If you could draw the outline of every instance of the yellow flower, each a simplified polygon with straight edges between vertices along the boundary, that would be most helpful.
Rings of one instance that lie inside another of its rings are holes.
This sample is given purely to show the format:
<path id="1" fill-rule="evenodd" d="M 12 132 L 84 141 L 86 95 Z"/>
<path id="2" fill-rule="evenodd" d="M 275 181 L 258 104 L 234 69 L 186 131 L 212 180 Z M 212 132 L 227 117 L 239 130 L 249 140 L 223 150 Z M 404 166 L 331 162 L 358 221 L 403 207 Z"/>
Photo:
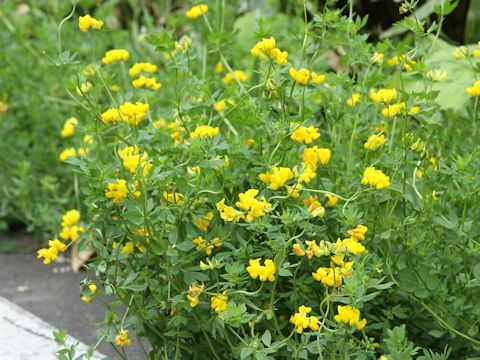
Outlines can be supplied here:
<path id="1" fill-rule="evenodd" d="M 225 67 L 223 63 L 222 62 L 218 62 L 215 66 L 214 71 L 216 73 L 221 73 L 225 71 Z"/>
<path id="2" fill-rule="evenodd" d="M 92 299 L 91 297 L 87 296 L 82 296 L 81 299 L 85 304 L 89 304 Z"/>
<path id="3" fill-rule="evenodd" d="M 75 148 L 65 148 L 59 155 L 59 160 L 63 162 L 65 162 L 68 158 L 77 156 L 77 152 Z"/>
<path id="4" fill-rule="evenodd" d="M 149 104 L 140 102 L 137 102 L 134 104 L 130 102 L 126 102 L 119 106 L 119 110 L 122 115 L 123 120 L 127 123 L 131 125 L 138 125 L 143 119 L 146 115 L 149 110 Z"/>
<path id="5" fill-rule="evenodd" d="M 312 308 L 303 305 L 299 307 L 298 312 L 291 316 L 289 322 L 296 327 L 297 333 L 302 334 L 305 329 L 309 328 L 314 331 L 319 330 L 318 318 L 314 316 L 306 316 L 311 312 Z"/>
<path id="6" fill-rule="evenodd" d="M 299 198 L 302 187 L 300 183 L 298 183 L 292 186 L 286 186 L 288 195 L 293 198 L 295 199 Z"/>
<path id="7" fill-rule="evenodd" d="M 314 72 L 311 72 L 311 81 L 316 85 L 320 85 L 324 83 L 326 79 L 326 75 L 322 74 L 318 74 Z"/>
<path id="8" fill-rule="evenodd" d="M 204 14 L 208 12 L 208 5 L 204 4 L 198 4 L 189 9 L 186 13 L 187 18 L 191 19 L 192 20 L 196 19 Z"/>
<path id="9" fill-rule="evenodd" d="M 370 89 L 369 96 L 369 98 L 373 101 L 377 103 L 383 102 L 385 103 L 389 103 L 394 100 L 397 99 L 398 94 L 395 88 L 390 89 L 382 88 L 377 91 L 377 93 L 374 89 Z"/>
<path id="10" fill-rule="evenodd" d="M 79 22 L 79 29 L 83 32 L 87 32 L 92 29 L 97 30 L 102 28 L 104 24 L 103 20 L 98 20 L 92 17 L 88 14 L 84 16 L 80 16 L 78 20 Z"/>
<path id="11" fill-rule="evenodd" d="M 380 52 L 374 52 L 373 57 L 372 55 L 371 62 L 373 63 L 382 64 L 384 59 L 384 54 Z"/>
<path id="12" fill-rule="evenodd" d="M 211 255 L 214 248 L 222 246 L 223 244 L 218 237 L 214 238 L 210 241 L 208 241 L 201 236 L 200 236 L 196 238 L 191 241 L 196 245 L 196 251 L 199 251 L 204 250 L 208 257 Z"/>
<path id="13" fill-rule="evenodd" d="M 66 138 L 73 136 L 75 131 L 75 126 L 78 125 L 78 121 L 76 118 L 72 117 L 71 117 L 67 119 L 61 131 L 61 137 Z"/>
<path id="14" fill-rule="evenodd" d="M 362 185 L 369 185 L 375 187 L 379 190 L 386 188 L 391 185 L 390 184 L 390 177 L 385 175 L 381 170 L 374 169 L 376 168 L 374 167 L 367 167 L 364 172 L 363 176 L 362 181 L 361 180 Z"/>
<path id="15" fill-rule="evenodd" d="M 313 140 L 317 140 L 320 136 L 320 134 L 318 128 L 311 126 L 307 127 L 303 126 L 299 126 L 295 128 L 290 137 L 292 140 L 300 143 L 303 142 L 306 144 L 311 144 Z"/>
<path id="16" fill-rule="evenodd" d="M 248 78 L 247 74 L 243 71 L 239 70 L 235 70 L 235 71 L 227 73 L 222 79 L 222 82 L 226 85 L 227 85 L 237 80 L 242 83 L 247 81 L 249 79 Z"/>
<path id="17" fill-rule="evenodd" d="M 332 207 L 336 205 L 339 199 L 338 197 L 328 193 L 324 196 L 327 197 L 328 201 L 327 200 L 326 206 Z"/>
<path id="18" fill-rule="evenodd" d="M 308 258 L 309 259 L 313 258 L 313 256 L 317 257 L 326 256 L 330 254 L 330 250 L 328 246 L 326 245 L 324 240 L 321 240 L 319 244 L 316 243 L 316 240 L 306 240 L 305 243 L 307 246 L 307 250 L 306 248 L 305 252 Z"/>
<path id="19" fill-rule="evenodd" d="M 148 73 L 155 73 L 157 70 L 157 66 L 153 64 L 146 62 L 138 62 L 140 63 L 135 63 L 129 70 L 129 74 L 131 77 L 135 77 L 139 75 L 141 72 Z"/>
<path id="20" fill-rule="evenodd" d="M 142 75 L 140 77 L 132 81 L 132 86 L 138 89 L 139 88 L 145 88 L 150 89 L 155 91 L 159 90 L 162 86 L 162 84 L 158 82 L 156 78 L 152 77 L 146 77 Z"/>
<path id="21" fill-rule="evenodd" d="M 124 49 L 114 49 L 106 52 L 105 56 L 101 59 L 104 64 L 109 64 L 120 61 L 124 61 L 129 59 L 130 55 L 128 51 Z"/>
<path id="22" fill-rule="evenodd" d="M 267 280 L 271 282 L 275 281 L 275 275 L 277 268 L 273 261 L 269 259 L 264 260 L 264 265 L 261 265 L 260 263 L 262 259 L 258 258 L 249 260 L 249 265 L 246 269 L 252 279 L 258 279 L 263 282 L 267 281 Z"/>
<path id="23" fill-rule="evenodd" d="M 261 41 L 257 42 L 251 50 L 251 55 L 255 57 L 259 57 L 261 60 L 275 62 L 283 67 L 287 63 L 288 55 L 287 51 L 282 51 L 276 47 L 276 42 L 275 38 L 271 37 L 272 38 L 263 38 Z"/>
<path id="24" fill-rule="evenodd" d="M 113 199 L 114 204 L 119 204 L 123 203 L 128 194 L 128 190 L 125 179 L 119 179 L 114 183 L 107 183 L 107 190 L 105 190 L 105 197 L 109 199 Z"/>
<path id="25" fill-rule="evenodd" d="M 199 303 L 199 297 L 203 291 L 204 287 L 204 286 L 203 282 L 200 286 L 196 283 L 191 284 L 189 287 L 187 298 L 190 302 L 190 306 L 193 307 L 197 306 Z"/>
<path id="26" fill-rule="evenodd" d="M 227 106 L 227 104 L 232 105 L 234 104 L 234 101 L 231 99 L 224 100 L 226 99 L 222 99 L 216 103 L 214 104 L 214 108 L 217 112 L 221 112 L 224 111 Z"/>
<path id="27" fill-rule="evenodd" d="M 225 291 L 220 295 L 218 295 L 211 298 L 211 307 L 216 313 L 220 313 L 226 310 L 227 309 L 228 299 L 227 291 Z"/>
<path id="28" fill-rule="evenodd" d="M 416 106 L 412 106 L 409 110 L 408 114 L 411 116 L 413 116 L 420 112 L 421 108 L 420 107 L 415 105 Z"/>
<path id="29" fill-rule="evenodd" d="M 96 294 L 97 287 L 96 285 L 92 283 L 93 284 L 88 285 L 89 290 L 92 296 Z"/>
<path id="30" fill-rule="evenodd" d="M 477 81 L 476 80 L 472 87 L 467 87 L 466 92 L 471 96 L 480 96 L 480 80 Z"/>
<path id="31" fill-rule="evenodd" d="M 101 119 L 104 124 L 113 123 L 117 123 L 120 119 L 120 114 L 118 110 L 116 109 L 111 108 L 101 114 Z"/>
<path id="32" fill-rule="evenodd" d="M 193 223 L 201 230 L 204 232 L 207 232 L 208 228 L 209 225 L 214 216 L 213 212 L 209 212 L 202 216 L 193 216 L 192 219 Z"/>
<path id="33" fill-rule="evenodd" d="M 3 114 L 8 112 L 8 106 L 6 102 L 2 101 L 0 101 L 0 114 Z"/>
<path id="34" fill-rule="evenodd" d="M 401 110 L 405 108 L 406 104 L 403 102 L 399 103 L 390 105 L 382 110 L 381 112 L 383 116 L 388 117 L 393 117 L 397 115 Z"/>
<path id="35" fill-rule="evenodd" d="M 216 207 L 220 214 L 220 216 L 224 221 L 236 223 L 237 222 L 241 219 L 245 218 L 244 214 L 238 211 L 232 207 L 224 204 L 225 200 L 226 199 L 222 199 L 222 200 L 216 203 Z"/>
<path id="36" fill-rule="evenodd" d="M 179 144 L 183 139 L 183 134 L 185 130 L 183 127 L 175 122 L 172 122 L 167 125 L 167 128 L 170 132 L 170 137 L 174 140 L 174 144 L 175 146 Z"/>
<path id="37" fill-rule="evenodd" d="M 182 204 L 184 202 L 182 194 L 178 192 L 174 192 L 170 193 L 171 192 L 164 191 L 163 193 L 163 197 L 166 202 L 179 205 Z"/>
<path id="38" fill-rule="evenodd" d="M 378 135 L 374 134 L 372 134 L 364 144 L 364 148 L 367 150 L 374 151 L 380 147 L 385 144 L 385 136 L 382 134 Z"/>
<path id="39" fill-rule="evenodd" d="M 334 245 L 336 254 L 349 253 L 353 254 L 354 255 L 358 255 L 364 252 L 367 252 L 366 248 L 355 238 L 350 237 L 352 238 L 348 238 L 341 240 L 342 239 L 337 239 L 336 243 Z"/>
<path id="40" fill-rule="evenodd" d="M 37 258 L 44 258 L 43 263 L 44 264 L 46 265 L 56 260 L 59 252 L 64 252 L 67 250 L 67 246 L 57 239 L 53 239 L 55 240 L 51 240 L 47 243 L 49 244 L 49 248 L 44 248 L 37 251 Z"/>
<path id="41" fill-rule="evenodd" d="M 80 213 L 77 209 L 74 209 L 67 211 L 62 217 L 61 227 L 69 227 L 77 224 L 80 220 Z"/>
<path id="42" fill-rule="evenodd" d="M 369 229 L 365 226 L 360 224 L 361 225 L 357 225 L 355 228 L 348 231 L 347 234 L 349 237 L 358 241 L 361 241 L 365 239 L 365 235 L 368 230 Z"/>
<path id="43" fill-rule="evenodd" d="M 115 343 L 119 346 L 121 347 L 126 346 L 130 346 L 131 344 L 131 339 L 129 339 L 127 330 L 121 329 L 115 339 Z"/>
<path id="44" fill-rule="evenodd" d="M 460 46 L 455 49 L 452 54 L 455 59 L 458 60 L 462 59 L 466 57 L 468 53 L 468 48 L 465 46 Z"/>
<path id="45" fill-rule="evenodd" d="M 263 196 L 260 201 L 255 198 L 259 191 L 255 189 L 250 189 L 243 193 L 239 193 L 239 200 L 235 205 L 243 210 L 248 211 L 247 215 L 246 220 L 250 222 L 254 220 L 255 217 L 261 217 L 265 215 L 267 210 L 268 211 L 272 205 L 266 201 Z"/>
<path id="46" fill-rule="evenodd" d="M 331 153 L 330 149 L 326 148 L 319 148 L 315 146 L 311 148 L 305 148 L 302 157 L 302 161 L 304 162 L 314 170 L 316 170 L 317 164 L 319 160 L 322 165 L 327 165 L 331 158 Z"/>
<path id="47" fill-rule="evenodd" d="M 201 125 L 203 126 L 198 126 L 194 131 L 189 134 L 190 138 L 198 138 L 203 139 L 212 138 L 218 135 L 219 131 L 219 128 L 206 125 Z"/>
<path id="48" fill-rule="evenodd" d="M 349 325 L 354 326 L 359 330 L 363 329 L 366 324 L 366 319 L 360 320 L 360 311 L 356 308 L 349 305 L 343 306 L 338 304 L 337 309 L 338 314 L 334 316 L 334 320 L 338 323 L 344 323 Z"/>
<path id="49" fill-rule="evenodd" d="M 347 100 L 347 105 L 351 107 L 355 107 L 355 106 L 360 99 L 361 98 L 361 94 L 359 93 L 353 93 L 351 97 L 348 99 Z"/>
<path id="50" fill-rule="evenodd" d="M 189 49 L 192 44 L 192 39 L 188 36 L 185 35 L 181 37 L 180 40 L 175 42 L 175 52 L 181 52 L 185 54 L 187 53 Z"/>
<path id="51" fill-rule="evenodd" d="M 318 200 L 318 198 L 315 194 L 303 201 L 304 205 L 308 206 L 308 211 L 315 217 L 323 217 L 325 214 L 325 209 L 322 205 Z"/>
<path id="52" fill-rule="evenodd" d="M 124 168 L 128 170 L 133 174 L 135 174 L 139 166 L 141 166 L 143 176 L 147 176 L 149 171 L 152 167 L 152 164 L 148 163 L 148 153 L 144 151 L 141 155 L 137 146 L 129 146 L 118 150 L 118 156 L 122 159 Z"/>
<path id="53" fill-rule="evenodd" d="M 94 64 L 89 64 L 82 72 L 83 75 L 87 77 L 92 77 L 96 75 L 96 65 Z"/>
<path id="54" fill-rule="evenodd" d="M 304 85 L 307 85 L 310 77 L 310 72 L 308 69 L 304 68 L 297 70 L 294 68 L 290 68 L 289 71 L 290 76 L 291 76 L 296 83 Z"/>
<path id="55" fill-rule="evenodd" d="M 433 70 L 429 71 L 425 74 L 427 78 L 431 79 L 433 81 L 437 82 L 441 82 L 446 80 L 448 76 L 447 72 L 444 70 L 440 70 L 436 69 L 438 70 Z"/>
<path id="56" fill-rule="evenodd" d="M 289 180 L 293 178 L 293 174 L 290 168 L 282 167 L 273 167 L 267 172 L 263 173 L 259 175 L 260 180 L 266 183 L 270 183 L 269 189 L 273 190 L 277 190 L 282 187 L 283 187 L 285 183 Z"/>
<path id="57" fill-rule="evenodd" d="M 91 82 L 85 81 L 87 82 L 82 82 L 79 87 L 78 85 L 76 88 L 76 92 L 78 96 L 83 96 L 92 90 L 93 86 Z"/>

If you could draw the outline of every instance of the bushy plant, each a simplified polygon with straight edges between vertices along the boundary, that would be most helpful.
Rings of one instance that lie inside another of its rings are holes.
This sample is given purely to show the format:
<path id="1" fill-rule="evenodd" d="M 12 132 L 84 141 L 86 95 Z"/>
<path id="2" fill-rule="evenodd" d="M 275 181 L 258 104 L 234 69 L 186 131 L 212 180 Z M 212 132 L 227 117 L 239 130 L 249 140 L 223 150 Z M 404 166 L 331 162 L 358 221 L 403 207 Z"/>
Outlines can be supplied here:
<path id="1" fill-rule="evenodd" d="M 97 256 L 88 266 L 95 278 L 82 284 L 83 301 L 93 301 L 100 291 L 114 296 L 101 339 L 117 345 L 120 358 L 135 334 L 150 341 L 150 358 L 329 359 L 409 359 L 423 352 L 422 359 L 471 358 L 478 349 L 479 274 L 478 235 L 478 135 L 477 105 L 480 88 L 473 80 L 479 69 L 470 49 L 448 49 L 448 62 L 460 61 L 471 80 L 463 88 L 466 108 L 455 109 L 439 100 L 449 88 L 436 87 L 448 79 L 458 85 L 454 75 L 443 70 L 439 24 L 429 26 L 413 17 L 407 23 L 411 32 L 410 42 L 371 44 L 361 30 L 367 20 L 326 7 L 317 12 L 306 2 L 295 6 L 304 19 L 289 19 L 289 29 L 282 14 L 254 17 L 248 13 L 234 23 L 236 5 L 210 1 L 181 11 L 169 20 L 177 31 L 165 30 L 140 38 L 134 49 L 122 45 L 94 56 L 90 64 L 75 65 L 76 75 L 64 79 L 80 88 L 75 100 L 84 108 L 81 121 L 73 126 L 78 146 L 64 158 L 84 181 L 82 209 L 68 211 L 62 218 L 60 236 L 38 254 L 47 264 L 76 240 L 81 248 L 92 247 Z M 91 42 L 105 29 L 103 22 L 89 16 L 79 19 L 80 28 Z M 455 6 L 445 1 L 437 11 L 440 20 Z M 159 54 L 146 58 L 139 49 L 154 47 Z M 400 11 L 413 12 L 415 2 L 405 2 Z M 128 308 L 121 316 L 116 312 L 122 305 Z"/>

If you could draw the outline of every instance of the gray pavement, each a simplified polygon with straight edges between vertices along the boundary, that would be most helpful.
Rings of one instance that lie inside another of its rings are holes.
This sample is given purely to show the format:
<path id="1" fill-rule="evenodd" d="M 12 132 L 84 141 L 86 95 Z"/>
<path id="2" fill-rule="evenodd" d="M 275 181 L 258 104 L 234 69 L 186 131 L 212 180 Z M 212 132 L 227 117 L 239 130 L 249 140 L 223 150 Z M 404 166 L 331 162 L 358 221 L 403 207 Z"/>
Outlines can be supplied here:
<path id="1" fill-rule="evenodd" d="M 79 293 L 79 282 L 87 276 L 84 272 L 72 273 L 67 262 L 43 265 L 41 261 L 36 259 L 33 239 L 23 236 L 13 236 L 17 241 L 14 253 L 0 253 L 0 295 L 24 309 L 34 314 L 57 329 L 63 328 L 68 330 L 68 334 L 90 346 L 97 342 L 96 332 L 97 324 L 103 320 L 105 313 L 103 305 L 98 301 L 93 300 L 87 305 L 81 301 Z M 125 348 L 129 359 L 145 359 L 145 356 L 139 347 L 134 344 L 131 348 Z M 117 359 L 116 355 L 109 344 L 103 344 L 97 349 L 102 353 L 109 356 L 113 359 Z M 30 360 L 28 357 L 23 360 Z"/>

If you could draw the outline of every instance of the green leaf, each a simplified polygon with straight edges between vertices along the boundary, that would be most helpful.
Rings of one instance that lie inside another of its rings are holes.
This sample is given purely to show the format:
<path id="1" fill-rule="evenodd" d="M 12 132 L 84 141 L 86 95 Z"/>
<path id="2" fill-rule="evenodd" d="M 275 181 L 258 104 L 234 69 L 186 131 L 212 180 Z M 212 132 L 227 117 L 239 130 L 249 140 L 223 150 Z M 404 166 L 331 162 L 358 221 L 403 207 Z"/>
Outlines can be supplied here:
<path id="1" fill-rule="evenodd" d="M 271 341 L 271 334 L 269 330 L 266 330 L 261 339 L 262 342 L 265 346 L 270 347 Z"/>

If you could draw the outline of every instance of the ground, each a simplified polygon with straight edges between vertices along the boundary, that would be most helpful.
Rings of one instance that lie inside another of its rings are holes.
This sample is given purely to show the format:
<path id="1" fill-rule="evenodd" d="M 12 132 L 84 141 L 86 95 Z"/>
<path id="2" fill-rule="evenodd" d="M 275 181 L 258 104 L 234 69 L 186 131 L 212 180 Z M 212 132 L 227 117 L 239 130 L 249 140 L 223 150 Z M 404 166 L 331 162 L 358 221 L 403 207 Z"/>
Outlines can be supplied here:
<path id="1" fill-rule="evenodd" d="M 55 327 L 67 329 L 69 334 L 88 345 L 96 344 L 95 324 L 103 320 L 105 310 L 99 301 L 93 301 L 87 305 L 81 301 L 79 293 L 79 282 L 86 277 L 85 272 L 71 273 L 69 263 L 62 262 L 48 265 L 43 265 L 41 261 L 36 259 L 34 251 L 35 243 L 32 238 L 24 234 L 15 234 L 8 237 L 15 240 L 14 252 L 0 253 L 0 296 L 5 298 L 34 314 Z M 130 359 L 145 359 L 143 353 L 139 347 L 133 346 L 125 350 Z M 104 354 L 116 359 L 115 353 L 109 345 L 102 344 L 99 349 Z M 4 239 L 0 238 L 0 243 Z"/>

